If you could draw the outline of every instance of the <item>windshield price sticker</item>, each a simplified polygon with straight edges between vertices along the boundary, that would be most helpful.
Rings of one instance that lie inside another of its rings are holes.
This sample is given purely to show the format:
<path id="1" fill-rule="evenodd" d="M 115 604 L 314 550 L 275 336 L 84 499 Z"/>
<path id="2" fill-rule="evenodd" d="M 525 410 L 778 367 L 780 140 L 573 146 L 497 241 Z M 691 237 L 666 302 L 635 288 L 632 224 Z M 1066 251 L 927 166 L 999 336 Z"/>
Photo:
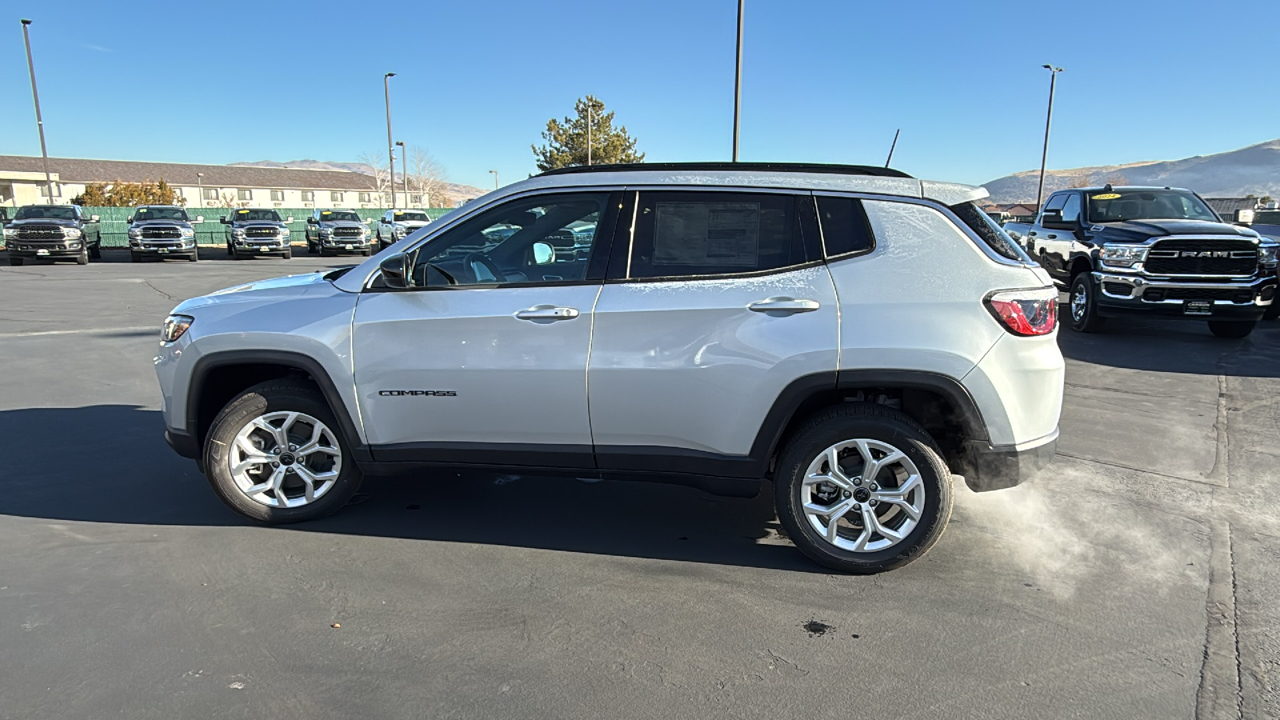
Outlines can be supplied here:
<path id="1" fill-rule="evenodd" d="M 1103 193 L 1090 196 L 1090 200 L 1114 200 L 1119 198 L 1122 196 L 1118 193 Z"/>

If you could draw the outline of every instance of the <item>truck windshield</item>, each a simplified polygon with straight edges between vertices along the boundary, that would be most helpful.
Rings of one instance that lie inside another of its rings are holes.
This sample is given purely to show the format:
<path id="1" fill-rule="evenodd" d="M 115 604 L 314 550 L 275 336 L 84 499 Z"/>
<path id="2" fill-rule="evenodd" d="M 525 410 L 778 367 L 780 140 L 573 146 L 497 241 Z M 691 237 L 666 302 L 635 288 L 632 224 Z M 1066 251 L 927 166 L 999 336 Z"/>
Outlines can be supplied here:
<path id="1" fill-rule="evenodd" d="M 334 222 L 339 221 L 362 222 L 356 213 L 348 211 L 322 211 L 320 215 L 321 222 Z"/>
<path id="2" fill-rule="evenodd" d="M 1173 190 L 1106 190 L 1090 193 L 1088 203 L 1088 221 L 1097 223 L 1116 222 L 1128 220 L 1159 219 L 1185 219 L 1221 222 L 1205 203 L 1192 193 Z"/>
<path id="3" fill-rule="evenodd" d="M 235 211 L 234 220 L 237 222 L 258 221 L 281 222 L 280 216 L 274 210 L 266 209 L 243 209 Z"/>
<path id="4" fill-rule="evenodd" d="M 142 222 L 154 220 L 167 220 L 180 221 L 184 222 L 188 221 L 188 216 L 182 208 L 172 207 L 141 207 L 136 210 L 134 217 L 134 222 Z"/>
<path id="5" fill-rule="evenodd" d="M 27 206 L 19 209 L 14 219 L 18 220 L 29 219 L 45 219 L 76 220 L 75 208 L 71 206 Z"/>
<path id="6" fill-rule="evenodd" d="M 429 222 L 429 217 L 423 212 L 408 211 L 402 212 L 398 211 L 394 213 L 394 221 L 421 222 Z"/>
<path id="7" fill-rule="evenodd" d="M 1273 225 L 1280 225 L 1280 211 L 1260 211 L 1255 214 L 1254 220 L 1254 224 Z"/>

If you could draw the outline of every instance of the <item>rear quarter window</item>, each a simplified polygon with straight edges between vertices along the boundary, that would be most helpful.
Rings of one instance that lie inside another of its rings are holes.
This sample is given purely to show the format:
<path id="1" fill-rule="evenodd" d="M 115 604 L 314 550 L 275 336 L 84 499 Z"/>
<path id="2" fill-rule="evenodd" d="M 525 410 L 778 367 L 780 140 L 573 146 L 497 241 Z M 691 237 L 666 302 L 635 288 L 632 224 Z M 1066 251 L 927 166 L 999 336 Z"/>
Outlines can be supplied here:
<path id="1" fill-rule="evenodd" d="M 971 202 L 952 205 L 949 209 L 995 253 L 1009 260 L 1030 263 L 1031 259 L 1013 239 L 984 212 Z"/>
<path id="2" fill-rule="evenodd" d="M 857 199 L 831 196 L 817 196 L 817 204 L 819 219 L 825 254 L 829 258 L 835 258 L 846 255 L 869 252 L 874 249 L 874 236 L 861 201 Z"/>

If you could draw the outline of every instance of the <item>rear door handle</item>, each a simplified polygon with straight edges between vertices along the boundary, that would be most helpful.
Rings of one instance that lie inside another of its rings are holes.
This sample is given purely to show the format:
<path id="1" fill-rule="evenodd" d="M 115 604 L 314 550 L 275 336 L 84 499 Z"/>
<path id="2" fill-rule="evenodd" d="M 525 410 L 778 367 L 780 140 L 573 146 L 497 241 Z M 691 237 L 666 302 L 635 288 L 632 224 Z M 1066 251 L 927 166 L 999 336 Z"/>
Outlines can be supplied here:
<path id="1" fill-rule="evenodd" d="M 816 301 L 807 299 L 795 299 L 788 297 L 774 297 L 759 301 L 748 304 L 748 309 L 752 311 L 773 314 L 791 314 L 817 311 L 820 307 L 820 303 Z"/>
<path id="2" fill-rule="evenodd" d="M 514 314 L 517 319 L 539 322 L 550 322 L 577 318 L 580 313 L 576 308 L 541 305 L 519 311 Z"/>

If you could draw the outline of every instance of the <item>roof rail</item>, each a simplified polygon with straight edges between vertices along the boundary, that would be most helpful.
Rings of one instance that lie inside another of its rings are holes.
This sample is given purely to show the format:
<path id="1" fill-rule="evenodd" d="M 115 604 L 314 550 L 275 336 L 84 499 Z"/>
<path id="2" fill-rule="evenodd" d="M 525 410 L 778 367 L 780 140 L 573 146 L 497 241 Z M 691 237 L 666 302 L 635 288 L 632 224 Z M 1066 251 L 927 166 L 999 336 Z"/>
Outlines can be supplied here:
<path id="1" fill-rule="evenodd" d="M 657 163 L 603 164 L 599 165 L 563 167 L 543 172 L 538 177 L 545 176 L 599 172 L 647 171 L 666 172 L 684 171 L 695 172 L 730 171 L 753 172 L 792 172 L 911 178 L 911 176 L 896 169 L 874 166 L 809 163 L 757 162 L 670 162 Z"/>

